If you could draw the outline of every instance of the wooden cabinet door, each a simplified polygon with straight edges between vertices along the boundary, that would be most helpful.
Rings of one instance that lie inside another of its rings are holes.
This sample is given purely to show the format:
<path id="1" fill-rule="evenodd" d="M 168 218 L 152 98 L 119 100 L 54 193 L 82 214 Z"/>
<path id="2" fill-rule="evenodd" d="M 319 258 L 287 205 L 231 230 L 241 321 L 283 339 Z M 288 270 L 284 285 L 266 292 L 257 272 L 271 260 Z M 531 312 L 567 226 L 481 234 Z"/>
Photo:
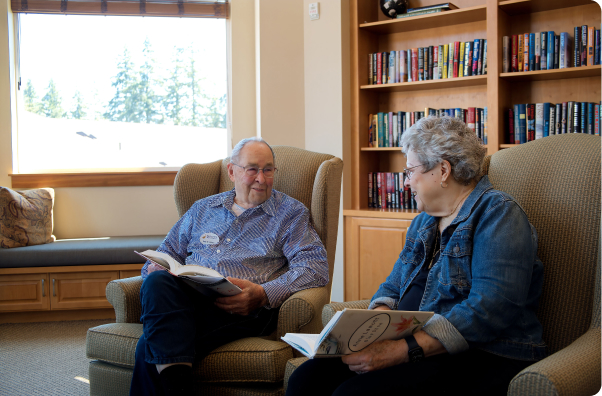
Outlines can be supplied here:
<path id="1" fill-rule="evenodd" d="M 0 275 L 0 312 L 40 310 L 48 310 L 50 306 L 48 276 L 45 272 L 40 274 Z"/>
<path id="2" fill-rule="evenodd" d="M 109 282 L 113 280 L 119 279 L 119 271 L 99 271 L 95 272 L 63 273 L 50 273 L 51 310 L 93 308 L 110 308 L 112 307 L 106 298 L 106 287 Z"/>
<path id="3" fill-rule="evenodd" d="M 345 224 L 345 300 L 350 301 L 370 299 L 377 290 L 379 286 L 391 272 L 405 244 L 407 230 L 411 224 L 411 220 L 351 217 L 345 217 Z"/>

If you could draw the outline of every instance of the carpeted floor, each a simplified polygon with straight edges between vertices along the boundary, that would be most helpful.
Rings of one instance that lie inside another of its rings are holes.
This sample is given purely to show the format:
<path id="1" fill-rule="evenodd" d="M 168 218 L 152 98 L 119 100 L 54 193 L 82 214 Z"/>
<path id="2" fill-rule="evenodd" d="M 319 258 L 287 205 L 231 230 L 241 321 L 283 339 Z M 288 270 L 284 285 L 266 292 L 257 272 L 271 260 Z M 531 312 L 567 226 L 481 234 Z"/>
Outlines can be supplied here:
<path id="1" fill-rule="evenodd" d="M 97 320 L 11 324 L 0 324 L 0 396 L 16 396 L 20 395 L 33 396 L 54 396 L 89 395 L 88 374 L 88 360 L 85 354 L 85 345 L 86 333 L 88 328 L 111 322 L 106 320 Z"/>

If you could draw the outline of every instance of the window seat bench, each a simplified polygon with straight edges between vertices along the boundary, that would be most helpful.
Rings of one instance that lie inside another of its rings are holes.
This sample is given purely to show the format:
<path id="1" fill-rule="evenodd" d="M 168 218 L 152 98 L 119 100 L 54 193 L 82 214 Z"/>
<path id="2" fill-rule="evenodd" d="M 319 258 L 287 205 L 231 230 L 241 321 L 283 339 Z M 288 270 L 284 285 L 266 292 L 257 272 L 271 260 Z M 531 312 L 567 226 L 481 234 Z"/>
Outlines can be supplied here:
<path id="1" fill-rule="evenodd" d="M 149 249 L 156 249 L 164 239 L 165 235 L 69 239 L 58 240 L 48 244 L 8 249 L 0 249 L 0 323 L 9 323 L 43 321 L 98 319 L 111 319 L 115 317 L 113 308 L 107 300 L 105 294 L 106 285 L 112 280 L 138 276 L 145 260 L 133 252 L 136 250 L 140 252 Z"/>

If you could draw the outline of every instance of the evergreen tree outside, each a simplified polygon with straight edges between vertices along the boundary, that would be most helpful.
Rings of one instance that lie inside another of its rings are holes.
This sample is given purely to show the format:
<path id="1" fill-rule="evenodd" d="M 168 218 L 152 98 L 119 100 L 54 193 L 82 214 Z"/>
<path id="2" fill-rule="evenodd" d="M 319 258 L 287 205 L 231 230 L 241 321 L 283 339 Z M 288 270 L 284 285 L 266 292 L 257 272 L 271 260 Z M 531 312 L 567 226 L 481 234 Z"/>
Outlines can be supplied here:
<path id="1" fill-rule="evenodd" d="M 85 119 L 87 115 L 87 107 L 84 103 L 83 97 L 79 91 L 76 91 L 74 96 L 73 99 L 75 102 L 75 108 L 71 113 L 71 118 L 81 120 L 81 119 Z"/>
<path id="2" fill-rule="evenodd" d="M 195 57 L 199 52 L 189 48 L 189 56 L 187 74 L 188 83 L 187 84 L 190 94 L 190 103 L 191 107 L 190 112 L 190 118 L 185 124 L 191 126 L 201 126 L 202 121 L 201 118 L 203 111 L 203 107 L 202 102 L 206 100 L 206 95 L 201 90 L 201 83 L 205 81 L 205 77 L 201 78 L 197 69 Z"/>
<path id="3" fill-rule="evenodd" d="M 113 121 L 140 122 L 140 110 L 139 79 L 134 69 L 134 65 L 129 51 L 126 47 L 117 64 L 118 72 L 113 79 L 112 87 L 116 90 L 115 95 L 110 101 L 105 112 L 104 117 L 109 120 Z"/>
<path id="4" fill-rule="evenodd" d="M 210 98 L 210 103 L 207 110 L 203 116 L 203 126 L 207 127 L 218 128 L 226 128 L 226 111 L 227 97 L 225 93 L 222 97 L 214 97 Z"/>
<path id="5" fill-rule="evenodd" d="M 154 66 L 155 60 L 153 56 L 153 52 L 150 41 L 147 37 L 144 42 L 143 55 L 144 62 L 140 69 L 139 74 L 140 81 L 138 88 L 138 92 L 140 103 L 138 116 L 141 122 L 158 124 L 163 122 L 163 117 L 161 117 L 161 111 L 162 97 L 155 93 L 155 86 L 160 87 L 161 82 L 155 78 Z"/>
<path id="6" fill-rule="evenodd" d="M 30 79 L 28 79 L 26 85 L 25 89 L 23 92 L 25 103 L 25 110 L 32 113 L 38 114 L 42 114 L 42 104 L 38 100 L 36 92 L 32 83 Z"/>
<path id="7" fill-rule="evenodd" d="M 184 48 L 175 48 L 175 52 L 173 68 L 169 78 L 163 103 L 166 119 L 175 125 L 179 125 L 183 124 L 186 118 L 186 100 L 189 96 L 186 81 L 186 71 L 184 65 L 183 67 L 184 60 L 183 60 Z"/>
<path id="8" fill-rule="evenodd" d="M 62 107 L 62 99 L 56 86 L 53 79 L 50 79 L 46 95 L 42 99 L 42 112 L 46 117 L 53 118 L 63 118 L 66 114 Z"/>

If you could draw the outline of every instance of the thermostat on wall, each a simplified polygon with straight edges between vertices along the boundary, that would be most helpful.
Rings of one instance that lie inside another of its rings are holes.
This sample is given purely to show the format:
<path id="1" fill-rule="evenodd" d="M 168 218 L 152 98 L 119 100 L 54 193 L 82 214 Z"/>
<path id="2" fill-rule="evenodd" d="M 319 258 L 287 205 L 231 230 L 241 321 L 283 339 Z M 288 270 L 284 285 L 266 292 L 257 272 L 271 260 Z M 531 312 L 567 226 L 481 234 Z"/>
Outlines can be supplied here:
<path id="1" fill-rule="evenodd" d="M 309 12 L 310 20 L 315 20 L 319 19 L 319 3 L 317 2 L 315 3 L 310 3 L 309 6 Z"/>

